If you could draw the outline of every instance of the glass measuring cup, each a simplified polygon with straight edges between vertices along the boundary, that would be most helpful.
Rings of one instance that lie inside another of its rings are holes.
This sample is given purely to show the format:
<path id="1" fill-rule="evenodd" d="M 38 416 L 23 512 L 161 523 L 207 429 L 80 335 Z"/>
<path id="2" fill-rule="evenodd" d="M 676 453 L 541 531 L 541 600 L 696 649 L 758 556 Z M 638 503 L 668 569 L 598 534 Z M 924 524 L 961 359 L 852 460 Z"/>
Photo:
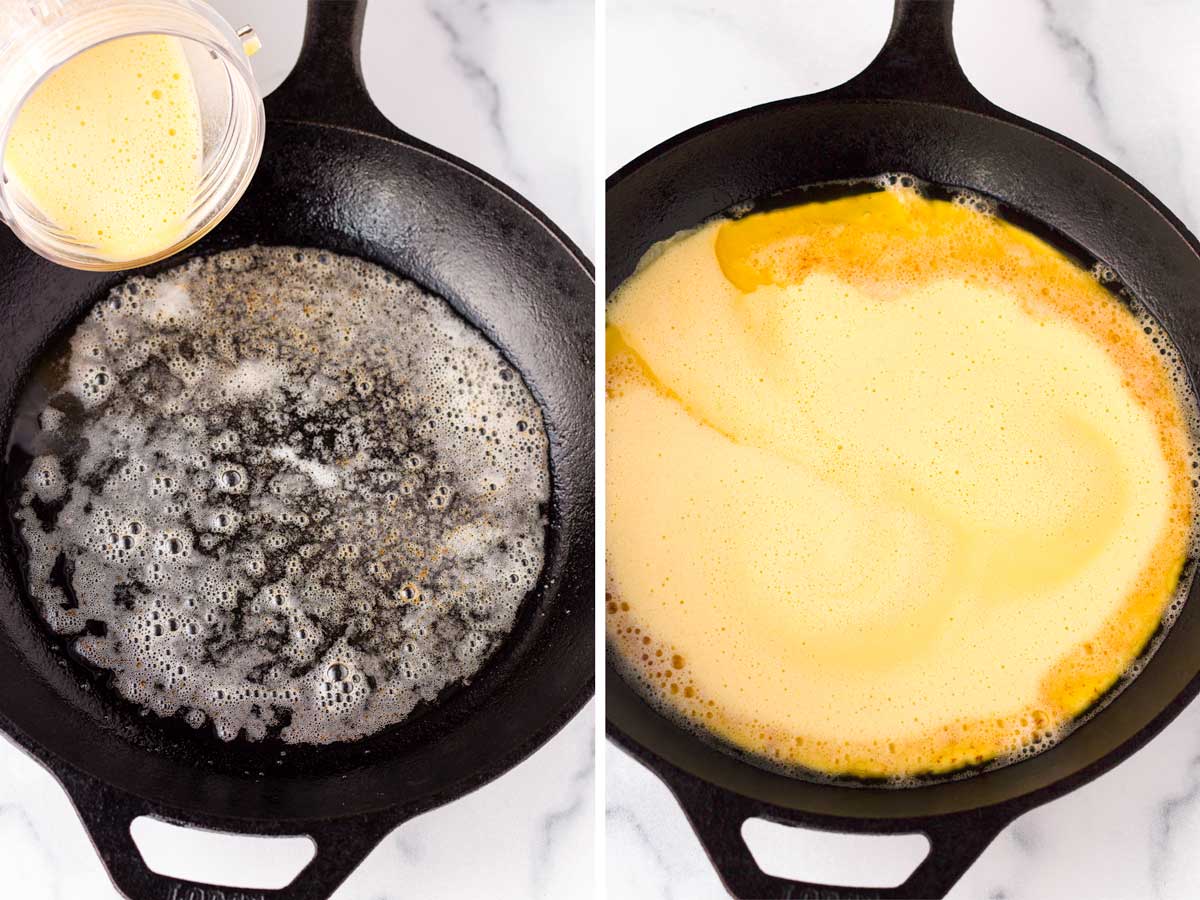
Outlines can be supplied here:
<path id="1" fill-rule="evenodd" d="M 80 269 L 113 270 L 143 265 L 171 255 L 200 238 L 219 222 L 243 194 L 258 163 L 265 133 L 265 115 L 261 95 L 247 58 L 260 46 L 252 28 L 234 30 L 216 11 L 200 0 L 0 0 L 0 161 L 4 160 L 8 139 L 21 108 L 42 81 L 70 59 L 103 43 L 135 35 L 166 35 L 178 38 L 194 85 L 202 138 L 198 179 L 179 228 L 170 244 L 132 258 L 116 258 L 85 236 L 67 232 L 41 209 L 8 171 L 0 180 L 0 217 L 30 249 L 60 264 Z"/>

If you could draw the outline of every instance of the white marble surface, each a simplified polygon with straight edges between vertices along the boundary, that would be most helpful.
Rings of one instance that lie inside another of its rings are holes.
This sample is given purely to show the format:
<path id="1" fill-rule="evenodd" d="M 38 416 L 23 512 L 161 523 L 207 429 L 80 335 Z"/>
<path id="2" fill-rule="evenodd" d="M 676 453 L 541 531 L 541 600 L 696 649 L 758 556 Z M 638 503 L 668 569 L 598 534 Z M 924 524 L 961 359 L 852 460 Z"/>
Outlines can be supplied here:
<path id="1" fill-rule="evenodd" d="M 1200 83 L 1196 76 L 1200 47 L 1200 5 L 1191 0 L 1126 3 L 1105 0 L 959 0 L 954 31 L 964 69 L 984 95 L 1010 110 L 1060 131 L 1107 156 L 1147 185 L 1196 232 L 1200 230 Z M 704 0 L 607 0 L 606 163 L 609 172 L 683 128 L 748 105 L 832 86 L 852 75 L 873 57 L 889 27 L 891 0 L 757 0 L 751 4 Z M 950 895 L 958 900 L 1040 900 L 1079 896 L 1099 900 L 1183 900 L 1200 895 L 1200 704 L 1194 703 L 1165 732 L 1123 765 L 1082 789 L 1022 817 L 1000 836 Z M 606 864 L 608 895 L 633 900 L 724 897 L 724 892 L 673 799 L 658 780 L 612 745 L 607 750 L 607 815 Z M 805 833 L 783 830 L 754 846 L 789 858 L 792 877 L 811 876 L 822 852 Z M 840 868 L 841 875 L 872 870 L 895 854 L 867 841 Z"/>
<path id="2" fill-rule="evenodd" d="M 593 7 L 590 0 L 510 0 L 496 3 L 443 0 L 378 0 L 369 7 L 363 44 L 366 81 L 381 109 L 407 131 L 461 156 L 508 182 L 548 213 L 591 256 L 593 243 L 592 92 Z M 413 897 L 583 898 L 592 896 L 594 704 L 590 704 L 562 732 L 520 766 L 471 795 L 401 826 L 386 839 L 335 895 L 338 900 L 396 900 Z M 0 742 L 0 896 L 17 900 L 108 900 L 116 896 L 68 801 L 51 776 L 7 741 Z M 243 839 L 222 842 L 219 852 L 192 849 L 186 836 L 152 833 L 142 846 L 174 875 L 233 877 L 235 883 L 263 887 L 281 869 L 295 871 L 307 856 L 303 849 L 264 847 Z M 278 85 L 295 60 L 302 31 L 303 4 L 295 0 L 214 0 L 235 26 L 252 21 L 266 46 L 253 62 L 264 91 Z"/>

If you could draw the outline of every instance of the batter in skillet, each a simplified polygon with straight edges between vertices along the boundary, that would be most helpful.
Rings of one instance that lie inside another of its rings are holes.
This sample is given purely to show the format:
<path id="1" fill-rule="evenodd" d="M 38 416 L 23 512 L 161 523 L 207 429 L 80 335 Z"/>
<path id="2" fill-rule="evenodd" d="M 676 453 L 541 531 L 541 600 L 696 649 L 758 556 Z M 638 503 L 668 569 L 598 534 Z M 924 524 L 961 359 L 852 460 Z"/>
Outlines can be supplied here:
<path id="1" fill-rule="evenodd" d="M 903 778 L 1028 754 L 1048 745 L 1125 674 L 1182 597 L 1181 575 L 1192 541 L 1191 398 L 1166 335 L 1122 305 L 1100 282 L 1039 240 L 969 202 L 930 201 L 894 181 L 882 191 L 707 224 L 656 247 L 609 301 L 607 341 L 607 535 L 609 642 L 627 673 L 660 708 L 778 766 L 799 766 L 825 774 Z"/>

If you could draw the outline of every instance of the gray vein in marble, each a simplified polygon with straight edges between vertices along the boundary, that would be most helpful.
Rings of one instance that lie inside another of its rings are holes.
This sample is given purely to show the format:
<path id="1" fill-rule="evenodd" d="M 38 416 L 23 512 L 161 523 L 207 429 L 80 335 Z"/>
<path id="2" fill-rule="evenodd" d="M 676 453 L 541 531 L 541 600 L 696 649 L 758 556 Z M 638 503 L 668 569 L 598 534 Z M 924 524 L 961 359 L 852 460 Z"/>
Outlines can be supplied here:
<path id="1" fill-rule="evenodd" d="M 1181 792 L 1169 796 L 1158 805 L 1155 828 L 1151 838 L 1149 865 L 1152 885 L 1156 896 L 1164 896 L 1162 892 L 1166 882 L 1166 873 L 1171 854 L 1173 835 L 1175 824 L 1182 814 L 1190 810 L 1200 797 L 1200 756 L 1194 756 L 1189 760 L 1187 770 L 1188 786 Z"/>
<path id="2" fill-rule="evenodd" d="M 656 895 L 663 900 L 672 900 L 674 894 L 668 865 L 657 843 L 639 820 L 634 809 L 622 804 L 609 804 L 606 808 L 606 829 L 611 829 L 613 823 L 619 823 L 629 829 L 644 848 L 648 850 L 660 874 L 661 886 Z"/>
<path id="3" fill-rule="evenodd" d="M 1096 56 L 1079 35 L 1067 25 L 1054 0 L 1040 0 L 1048 30 L 1061 50 L 1075 58 L 1082 67 L 1084 74 L 1084 85 L 1086 96 L 1106 139 L 1117 155 L 1123 158 L 1127 158 L 1127 150 L 1122 140 L 1116 135 L 1100 93 L 1099 69 Z"/>
<path id="4" fill-rule="evenodd" d="M 502 92 L 498 83 L 486 67 L 468 48 L 462 29 L 455 24 L 454 13 L 449 10 L 444 0 L 428 0 L 426 8 L 429 14 L 445 33 L 451 46 L 450 56 L 462 74 L 476 89 L 484 104 L 489 125 L 496 139 L 505 162 L 515 180 L 527 184 L 527 179 L 512 150 L 503 120 Z M 489 21 L 489 7 L 486 0 L 478 0 L 470 11 L 486 28 Z"/>
<path id="5" fill-rule="evenodd" d="M 581 767 L 572 773 L 569 779 L 568 801 L 563 807 L 547 813 L 543 818 L 540 830 L 541 838 L 539 845 L 535 850 L 536 863 L 533 869 L 534 886 L 540 891 L 543 886 L 544 876 L 553 857 L 553 851 L 563 827 L 578 815 L 585 805 L 586 799 L 592 788 L 595 765 L 593 756 L 589 754 L 587 762 Z M 586 734 L 590 742 L 591 733 Z"/>
<path id="6" fill-rule="evenodd" d="M 15 803 L 0 803 L 0 817 L 13 817 L 19 822 L 19 826 L 33 838 L 32 842 L 45 859 L 47 870 L 52 871 L 54 863 L 47 851 L 47 846 L 37 825 L 26 809 Z M 56 880 L 51 885 L 54 897 L 62 897 L 62 884 Z"/>
<path id="7" fill-rule="evenodd" d="M 393 833 L 391 844 L 403 861 L 409 864 L 418 864 L 425 855 L 420 842 L 411 838 L 402 827 Z"/>
<path id="8" fill-rule="evenodd" d="M 1019 850 L 1028 855 L 1037 851 L 1039 844 L 1036 827 L 1027 819 L 1022 818 L 1017 820 L 1011 827 L 1010 832 L 1013 841 Z"/>
<path id="9" fill-rule="evenodd" d="M 1080 15 L 1079 6 L 1062 6 L 1062 0 L 1039 0 L 1048 30 L 1060 49 L 1078 61 L 1084 72 L 1083 84 L 1088 102 L 1095 115 L 1095 119 L 1114 156 L 1127 168 L 1137 164 L 1144 168 L 1149 161 L 1142 154 L 1132 152 L 1126 141 L 1122 139 L 1102 98 L 1100 57 L 1086 44 L 1079 33 L 1066 24 L 1068 14 Z M 1167 135 L 1158 135 L 1153 152 L 1165 164 L 1164 179 L 1160 179 L 1160 185 L 1187 184 L 1190 179 L 1181 177 L 1182 149 L 1178 132 L 1173 130 Z M 1172 192 L 1172 205 L 1176 213 L 1185 220 L 1192 221 L 1191 210 L 1184 190 Z"/>

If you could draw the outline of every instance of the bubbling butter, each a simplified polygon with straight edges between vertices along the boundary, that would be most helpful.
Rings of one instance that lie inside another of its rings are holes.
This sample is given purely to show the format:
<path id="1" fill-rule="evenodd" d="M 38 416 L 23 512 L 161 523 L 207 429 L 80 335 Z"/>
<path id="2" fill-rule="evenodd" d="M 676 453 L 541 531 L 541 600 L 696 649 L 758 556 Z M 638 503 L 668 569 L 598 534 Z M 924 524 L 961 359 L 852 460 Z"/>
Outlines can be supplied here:
<path id="1" fill-rule="evenodd" d="M 661 709 L 769 763 L 829 775 L 903 779 L 1018 758 L 1048 746 L 1122 678 L 1180 602 L 1193 522 L 1192 400 L 1169 340 L 1150 319 L 1129 311 L 1099 280 L 1035 237 L 985 212 L 980 201 L 938 202 L 892 182 L 885 190 L 707 224 L 656 247 L 609 301 L 607 339 L 607 558 L 609 643 L 629 677 Z"/>
<path id="2" fill-rule="evenodd" d="M 67 60 L 36 87 L 18 111 L 3 152 L 5 173 L 61 234 L 88 247 L 100 258 L 120 263 L 142 259 L 172 247 L 188 233 L 187 215 L 194 202 L 201 177 L 203 146 L 199 104 L 181 40 L 167 35 L 151 34 L 125 37 L 102 43 Z"/>
<path id="3" fill-rule="evenodd" d="M 509 634 L 543 567 L 550 486 L 548 439 L 539 405 L 526 384 L 492 344 L 440 298 L 370 263 L 313 249 L 252 247 L 199 258 L 157 276 L 128 279 L 92 309 L 23 395 L 7 468 L 17 481 L 9 495 L 30 595 L 43 620 L 87 664 L 106 673 L 117 693 L 148 711 L 211 728 L 218 737 L 320 744 L 358 739 L 399 723 L 477 673 Z"/>

